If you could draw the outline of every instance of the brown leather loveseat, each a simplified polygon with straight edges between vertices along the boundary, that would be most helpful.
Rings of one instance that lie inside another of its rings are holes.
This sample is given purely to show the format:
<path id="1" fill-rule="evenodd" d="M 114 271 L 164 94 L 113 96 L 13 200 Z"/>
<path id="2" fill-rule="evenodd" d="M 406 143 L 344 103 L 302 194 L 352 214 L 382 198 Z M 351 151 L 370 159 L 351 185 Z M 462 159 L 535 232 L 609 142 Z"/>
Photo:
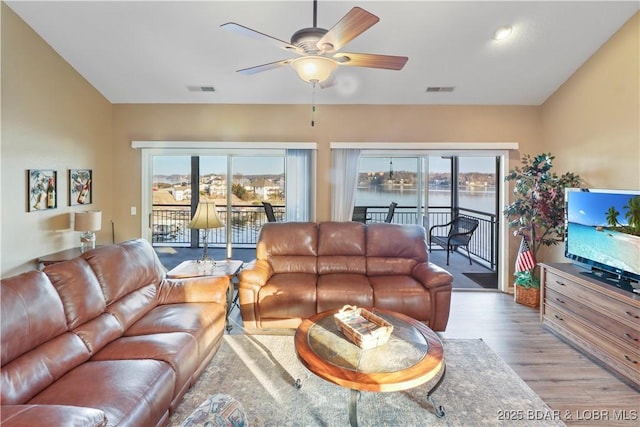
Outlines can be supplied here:
<path id="1" fill-rule="evenodd" d="M 170 412 L 204 369 L 219 347 L 225 329 L 228 277 L 166 280 L 163 268 L 150 244 L 146 240 L 138 239 L 119 244 L 96 248 L 73 260 L 48 266 L 42 271 L 32 271 L 1 280 L 1 353 L 0 388 L 2 426 L 159 426 L 167 424 Z"/>
<path id="2" fill-rule="evenodd" d="M 379 223 L 364 224 L 357 222 L 292 222 L 263 224 L 256 249 L 256 259 L 240 272 L 238 288 L 240 308 L 244 327 L 248 330 L 275 328 L 296 328 L 302 320 L 320 312 L 349 304 L 363 307 L 372 306 L 399 312 L 424 322 L 435 331 L 445 331 L 449 315 L 452 277 L 447 271 L 429 262 L 424 228 L 420 226 Z"/>

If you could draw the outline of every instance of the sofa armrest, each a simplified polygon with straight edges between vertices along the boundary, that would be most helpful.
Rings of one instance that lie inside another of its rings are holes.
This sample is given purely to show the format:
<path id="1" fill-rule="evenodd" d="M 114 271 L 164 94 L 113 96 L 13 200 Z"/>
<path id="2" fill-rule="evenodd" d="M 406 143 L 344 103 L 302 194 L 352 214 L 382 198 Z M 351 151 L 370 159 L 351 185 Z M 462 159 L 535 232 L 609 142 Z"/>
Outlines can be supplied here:
<path id="1" fill-rule="evenodd" d="M 444 331 L 447 325 L 450 311 L 451 296 L 453 276 L 446 270 L 429 262 L 417 264 L 412 273 L 414 278 L 422 283 L 429 291 L 431 295 L 431 312 L 429 326 L 433 331 Z"/>
<path id="2" fill-rule="evenodd" d="M 227 294 L 230 282 L 230 278 L 226 276 L 215 277 L 207 276 L 190 278 L 174 279 L 164 278 L 160 284 L 158 291 L 158 304 L 165 304 L 199 302 L 213 302 L 223 304 L 227 304 Z"/>
<path id="3" fill-rule="evenodd" d="M 427 288 L 437 288 L 443 286 L 451 286 L 454 277 L 446 270 L 430 262 L 423 262 L 415 266 L 412 272 L 412 276 Z"/>
<path id="4" fill-rule="evenodd" d="M 238 276 L 238 299 L 244 328 L 249 329 L 260 329 L 260 320 L 258 306 L 258 298 L 261 287 L 264 286 L 274 273 L 272 268 L 269 262 L 265 260 L 255 260 L 245 266 Z"/>
<path id="5" fill-rule="evenodd" d="M 273 274 L 273 270 L 270 264 L 265 260 L 254 260 L 243 268 L 239 275 L 239 288 L 253 288 L 257 291 L 260 287 L 264 286 Z"/>
<path id="6" fill-rule="evenodd" d="M 101 427 L 107 425 L 107 419 L 105 413 L 98 409 L 74 406 L 58 405 L 2 405 L 0 408 L 0 424 L 4 427 L 21 427 L 45 425 L 61 427 Z"/>

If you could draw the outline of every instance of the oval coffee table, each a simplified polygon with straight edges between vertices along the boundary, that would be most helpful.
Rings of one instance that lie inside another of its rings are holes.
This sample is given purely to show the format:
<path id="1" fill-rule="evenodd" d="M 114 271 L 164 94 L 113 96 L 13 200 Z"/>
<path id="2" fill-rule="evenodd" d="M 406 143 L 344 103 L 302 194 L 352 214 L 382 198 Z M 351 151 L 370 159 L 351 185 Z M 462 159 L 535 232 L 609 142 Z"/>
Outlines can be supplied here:
<path id="1" fill-rule="evenodd" d="M 427 393 L 427 399 L 434 407 L 436 417 L 444 417 L 444 408 L 435 404 L 431 396 L 444 379 L 445 367 L 442 344 L 436 333 L 422 323 L 405 315 L 381 309 L 364 307 L 368 310 L 383 318 L 394 326 L 393 333 L 386 344 L 367 350 L 362 350 L 346 338 L 336 327 L 333 316 L 339 309 L 319 313 L 302 322 L 295 333 L 295 347 L 298 358 L 315 375 L 333 383 L 350 389 L 349 417 L 351 426 L 357 426 L 357 400 L 361 391 L 384 392 L 400 391 L 418 386 L 438 378 L 435 384 Z M 295 384 L 300 387 L 300 379 Z"/>

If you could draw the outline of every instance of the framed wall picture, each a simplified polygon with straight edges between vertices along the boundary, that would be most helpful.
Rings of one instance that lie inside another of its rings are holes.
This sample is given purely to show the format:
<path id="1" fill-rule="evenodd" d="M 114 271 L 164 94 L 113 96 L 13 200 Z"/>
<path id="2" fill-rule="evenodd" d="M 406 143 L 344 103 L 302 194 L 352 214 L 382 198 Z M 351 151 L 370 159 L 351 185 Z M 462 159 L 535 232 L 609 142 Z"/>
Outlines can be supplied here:
<path id="1" fill-rule="evenodd" d="M 27 171 L 28 187 L 28 193 L 27 197 L 28 211 L 37 211 L 57 208 L 57 171 L 53 170 L 37 169 L 31 169 Z"/>
<path id="2" fill-rule="evenodd" d="M 88 169 L 69 169 L 69 206 L 78 205 L 86 205 L 92 203 L 92 171 Z"/>

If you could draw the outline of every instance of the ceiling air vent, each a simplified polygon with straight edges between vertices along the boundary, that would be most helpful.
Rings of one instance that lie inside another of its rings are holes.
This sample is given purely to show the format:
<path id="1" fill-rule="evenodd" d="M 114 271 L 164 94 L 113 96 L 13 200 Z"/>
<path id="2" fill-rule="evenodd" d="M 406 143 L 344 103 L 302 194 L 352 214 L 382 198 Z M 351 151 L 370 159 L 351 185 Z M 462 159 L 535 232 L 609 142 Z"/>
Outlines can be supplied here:
<path id="1" fill-rule="evenodd" d="M 452 92 L 454 91 L 454 87 L 428 87 L 426 90 L 427 93 L 432 92 Z"/>
<path id="2" fill-rule="evenodd" d="M 215 88 L 212 86 L 188 86 L 188 90 L 191 92 L 215 92 Z"/>

